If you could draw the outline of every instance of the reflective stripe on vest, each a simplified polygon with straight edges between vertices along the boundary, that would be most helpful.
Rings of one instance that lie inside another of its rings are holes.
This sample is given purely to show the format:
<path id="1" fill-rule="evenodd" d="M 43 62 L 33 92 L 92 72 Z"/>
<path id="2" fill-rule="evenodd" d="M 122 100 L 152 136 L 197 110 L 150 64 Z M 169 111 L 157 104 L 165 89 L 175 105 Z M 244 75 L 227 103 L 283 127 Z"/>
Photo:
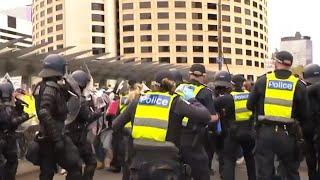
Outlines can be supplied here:
<path id="1" fill-rule="evenodd" d="M 265 114 L 263 118 L 267 120 L 287 123 L 294 121 L 291 117 L 292 113 L 292 107 L 294 95 L 297 83 L 299 79 L 292 75 L 287 79 L 278 79 L 275 74 L 274 72 L 272 73 L 267 74 L 267 81 L 265 94 L 264 107 Z"/>
<path id="2" fill-rule="evenodd" d="M 247 91 L 243 92 L 231 92 L 231 93 L 233 96 L 235 107 L 235 121 L 245 121 L 249 120 L 252 114 L 253 113 L 249 110 L 248 110 L 246 106 L 249 95 L 249 92 Z"/>
<path id="3" fill-rule="evenodd" d="M 176 92 L 176 93 L 180 95 L 181 96 L 182 96 L 184 95 L 180 93 L 183 92 L 183 89 L 186 88 L 192 89 L 196 97 L 202 89 L 206 87 L 203 85 L 186 84 L 181 84 L 177 87 Z M 185 127 L 187 126 L 189 119 L 186 117 L 184 117 L 182 121 L 182 125 Z"/>
<path id="4" fill-rule="evenodd" d="M 128 97 L 126 96 L 121 96 L 120 99 L 120 113 L 123 113 L 126 109 L 128 105 Z"/>
<path id="5" fill-rule="evenodd" d="M 132 135 L 134 139 L 145 139 L 157 141 L 162 142 L 166 141 L 166 137 L 169 120 L 169 116 L 173 100 L 178 95 L 171 95 L 168 93 L 153 92 L 149 92 L 144 95 L 140 97 L 137 107 L 134 120 L 132 131 Z"/>

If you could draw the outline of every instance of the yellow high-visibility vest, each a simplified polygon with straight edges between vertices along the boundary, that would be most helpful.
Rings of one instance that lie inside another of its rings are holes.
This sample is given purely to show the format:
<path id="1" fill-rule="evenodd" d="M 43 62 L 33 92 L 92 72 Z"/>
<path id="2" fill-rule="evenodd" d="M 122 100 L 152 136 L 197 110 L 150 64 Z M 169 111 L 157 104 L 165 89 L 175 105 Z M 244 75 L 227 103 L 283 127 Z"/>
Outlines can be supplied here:
<path id="1" fill-rule="evenodd" d="M 246 106 L 249 95 L 249 93 L 248 91 L 240 92 L 234 92 L 236 91 L 230 93 L 232 94 L 234 100 L 235 108 L 235 121 L 245 121 L 249 120 L 252 114 L 253 113 L 249 110 L 248 110 Z"/>
<path id="2" fill-rule="evenodd" d="M 264 119 L 272 121 L 282 122 L 286 123 L 293 122 L 293 119 L 291 118 L 292 112 L 292 107 L 295 89 L 297 84 L 299 80 L 298 78 L 292 75 L 287 79 L 278 79 L 275 74 L 274 72 L 267 74 L 267 78 L 265 94 L 264 109 Z"/>
<path id="3" fill-rule="evenodd" d="M 184 84 L 180 84 L 176 89 L 176 93 L 181 96 L 185 96 L 182 93 L 184 88 L 188 88 L 192 90 L 193 90 L 193 91 L 196 97 L 202 89 L 206 87 L 207 86 L 201 85 L 197 85 L 186 83 L 182 83 Z M 185 126 L 187 126 L 189 119 L 186 117 L 184 117 L 182 121 L 182 125 Z"/>
<path id="4" fill-rule="evenodd" d="M 132 130 L 132 137 L 135 139 L 144 139 L 162 142 L 166 141 L 166 138 L 169 121 L 169 117 L 172 104 L 173 101 L 177 95 L 170 95 L 169 93 L 153 92 L 149 92 L 139 98 L 139 102 L 137 106 L 134 120 Z"/>
<path id="5" fill-rule="evenodd" d="M 120 99 L 120 113 L 123 113 L 127 107 L 128 105 L 128 101 L 127 103 L 128 99 L 128 96 L 121 96 Z"/>

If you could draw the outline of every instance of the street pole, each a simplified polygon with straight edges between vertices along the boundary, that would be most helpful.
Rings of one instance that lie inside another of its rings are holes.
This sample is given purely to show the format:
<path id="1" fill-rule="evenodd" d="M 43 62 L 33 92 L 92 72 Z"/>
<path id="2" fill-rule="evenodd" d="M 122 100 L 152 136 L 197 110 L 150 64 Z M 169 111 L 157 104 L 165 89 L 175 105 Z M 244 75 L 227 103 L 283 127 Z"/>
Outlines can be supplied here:
<path id="1" fill-rule="evenodd" d="M 222 10 L 222 4 L 221 0 L 218 0 L 218 59 L 219 67 L 219 71 L 222 70 L 223 58 L 222 41 L 222 13 L 221 14 Z"/>

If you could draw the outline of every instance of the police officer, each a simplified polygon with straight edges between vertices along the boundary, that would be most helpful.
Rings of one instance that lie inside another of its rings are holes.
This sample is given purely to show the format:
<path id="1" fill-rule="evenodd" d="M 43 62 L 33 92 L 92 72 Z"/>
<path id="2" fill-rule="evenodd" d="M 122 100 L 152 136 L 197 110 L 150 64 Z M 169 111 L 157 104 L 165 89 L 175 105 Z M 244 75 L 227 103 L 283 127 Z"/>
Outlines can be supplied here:
<path id="1" fill-rule="evenodd" d="M 195 119 L 193 124 L 188 122 L 183 123 L 186 125 L 182 128 L 181 147 L 181 152 L 183 159 L 191 168 L 192 177 L 196 180 L 206 180 L 210 179 L 210 173 L 211 163 L 213 158 L 214 148 L 214 143 L 213 136 L 208 134 L 204 131 L 204 127 L 207 126 L 207 123 L 199 122 Z M 179 82 L 183 78 L 179 75 L 175 75 L 175 78 L 179 85 L 176 90 L 176 92 L 186 88 L 191 89 L 194 93 L 195 99 L 207 108 L 211 114 L 211 118 L 207 121 L 216 121 L 217 117 L 214 105 L 212 96 L 212 92 L 204 85 L 206 76 L 206 70 L 204 66 L 200 64 L 193 64 L 189 72 L 189 77 L 190 81 L 185 83 Z M 206 163 L 208 164 L 208 168 L 202 165 Z"/>
<path id="2" fill-rule="evenodd" d="M 117 131 L 125 126 L 125 124 L 131 121 L 133 125 L 132 131 L 134 155 L 130 167 L 131 173 L 130 178 L 135 180 L 150 179 L 158 180 L 169 179 L 183 179 L 181 176 L 181 165 L 179 161 L 178 150 L 180 143 L 180 135 L 181 125 L 183 117 L 188 117 L 191 124 L 194 119 L 206 123 L 210 117 L 208 110 L 200 104 L 197 106 L 193 105 L 192 97 L 194 97 L 194 92 L 185 90 L 183 97 L 191 102 L 186 102 L 173 92 L 174 86 L 172 75 L 169 71 L 162 71 L 157 74 L 155 80 L 155 88 L 152 92 L 148 92 L 137 100 L 133 101 L 127 108 L 125 112 L 121 114 L 115 121 L 113 125 L 114 130 Z"/>
<path id="3" fill-rule="evenodd" d="M 305 143 L 306 147 L 305 151 L 306 161 L 308 168 L 308 172 L 309 180 L 313 180 L 320 179 L 320 175 L 318 171 L 317 167 L 319 167 L 319 158 L 316 158 L 319 156 L 320 144 L 320 88 L 320 66 L 316 64 L 311 64 L 304 67 L 303 77 L 308 86 L 307 91 L 310 107 L 310 115 L 308 119 L 309 120 L 309 124 L 307 128 L 305 128 L 304 135 Z"/>
<path id="4" fill-rule="evenodd" d="M 87 101 L 85 96 L 80 97 L 80 108 L 79 113 L 76 119 L 72 122 L 66 126 L 67 131 L 67 135 L 71 138 L 73 142 L 77 147 L 79 151 L 80 155 L 82 159 L 85 164 L 83 175 L 83 180 L 93 180 L 94 173 L 97 163 L 94 155 L 92 149 L 90 142 L 87 139 L 87 126 L 91 123 L 103 115 L 101 112 L 93 112 L 90 108 L 89 102 Z M 78 84 L 83 95 L 83 90 L 86 88 L 90 81 L 90 76 L 85 72 L 81 70 L 78 70 L 72 73 L 72 77 Z"/>
<path id="5" fill-rule="evenodd" d="M 247 104 L 247 108 L 257 114 L 258 118 L 257 141 L 256 151 L 257 179 L 260 180 L 269 180 L 272 175 L 274 167 L 274 158 L 276 154 L 285 169 L 285 175 L 287 179 L 293 180 L 300 179 L 298 169 L 300 164 L 299 149 L 302 134 L 297 121 L 304 125 L 304 122 L 307 118 L 308 102 L 307 101 L 306 88 L 303 82 L 293 75 L 290 70 L 293 61 L 293 57 L 289 52 L 281 51 L 275 55 L 275 71 L 267 73 L 258 79 L 249 97 Z"/>
<path id="6" fill-rule="evenodd" d="M 256 180 L 255 167 L 255 163 L 254 158 L 253 151 L 255 144 L 255 140 L 253 135 L 253 131 L 252 112 L 246 108 L 246 103 L 249 95 L 248 91 L 243 90 L 243 84 L 246 80 L 240 75 L 235 75 L 231 78 L 230 73 L 224 71 L 220 71 L 216 73 L 214 80 L 214 86 L 221 91 L 225 92 L 224 94 L 214 99 L 215 106 L 217 111 L 220 115 L 220 120 L 224 122 L 224 126 L 227 130 L 225 139 L 224 140 L 223 159 L 224 157 L 224 169 L 223 176 L 225 180 L 235 180 L 235 166 L 237 158 L 237 154 L 240 150 L 240 146 L 242 148 L 247 167 L 248 179 L 251 180 Z M 231 92 L 232 85 L 234 90 Z"/>
<path id="7" fill-rule="evenodd" d="M 40 124 L 40 130 L 36 140 L 39 144 L 40 148 L 39 160 L 40 170 L 40 180 L 52 180 L 56 169 L 56 164 L 67 170 L 67 179 L 73 180 L 76 179 L 81 179 L 81 163 L 78 150 L 69 137 L 65 135 L 64 130 L 65 127 L 64 122 L 67 117 L 67 101 L 70 96 L 68 91 L 72 90 L 63 78 L 66 71 L 66 61 L 62 56 L 53 54 L 54 55 L 48 55 L 43 61 L 43 68 L 39 75 L 43 79 L 36 87 L 34 93 L 36 105 L 36 110 Z"/>
<path id="8" fill-rule="evenodd" d="M 12 103 L 14 102 L 12 94 L 13 94 L 14 88 L 11 82 L 2 82 L 0 85 L 0 128 L 1 154 L 3 157 L 2 161 L 2 165 L 0 168 L 0 180 L 14 180 L 16 173 L 18 165 L 18 160 L 16 138 L 16 134 L 15 130 L 16 130 L 18 126 L 29 119 L 29 115 L 23 111 L 23 106 L 18 103 Z"/>

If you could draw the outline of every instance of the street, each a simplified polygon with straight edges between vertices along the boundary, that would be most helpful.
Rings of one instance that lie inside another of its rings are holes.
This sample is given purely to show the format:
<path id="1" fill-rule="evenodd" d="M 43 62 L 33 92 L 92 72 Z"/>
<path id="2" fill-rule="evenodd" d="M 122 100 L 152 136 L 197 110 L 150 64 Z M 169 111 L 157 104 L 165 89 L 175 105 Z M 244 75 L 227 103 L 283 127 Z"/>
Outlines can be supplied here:
<path id="1" fill-rule="evenodd" d="M 16 180 L 34 180 L 38 179 L 38 177 L 39 171 L 33 167 L 32 166 L 32 165 L 26 162 L 24 162 L 22 166 L 19 167 L 19 171 L 25 171 L 28 167 L 30 170 L 30 172 L 25 172 L 21 174 L 18 174 Z M 95 174 L 94 179 L 97 180 L 121 180 L 121 174 L 116 174 L 108 172 L 105 170 L 97 170 Z M 236 167 L 236 180 L 246 180 L 247 178 L 246 173 L 246 169 L 244 164 Z M 305 163 L 302 163 L 300 170 L 301 179 L 304 180 L 308 180 L 307 175 Z M 60 175 L 56 175 L 53 180 L 64 180 L 65 176 Z M 219 180 L 220 179 L 218 175 L 213 176 L 211 179 Z M 214 169 L 217 169 L 217 165 L 216 168 Z"/>

